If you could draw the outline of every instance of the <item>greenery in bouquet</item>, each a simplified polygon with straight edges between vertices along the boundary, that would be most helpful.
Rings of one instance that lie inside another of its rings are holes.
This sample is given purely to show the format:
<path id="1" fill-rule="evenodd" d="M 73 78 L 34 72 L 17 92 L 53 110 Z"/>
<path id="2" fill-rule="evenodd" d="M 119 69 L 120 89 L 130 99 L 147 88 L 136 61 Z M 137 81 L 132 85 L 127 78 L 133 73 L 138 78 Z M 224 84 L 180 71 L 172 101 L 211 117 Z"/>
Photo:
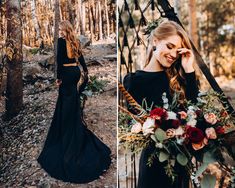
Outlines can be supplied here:
<path id="1" fill-rule="evenodd" d="M 232 171 L 224 162 L 222 153 L 224 146 L 224 139 L 227 134 L 235 129 L 234 120 L 226 111 L 226 109 L 220 104 L 221 96 L 213 91 L 209 91 L 204 93 L 200 92 L 197 99 L 197 103 L 194 104 L 189 101 L 185 101 L 183 104 L 178 102 L 178 96 L 176 93 L 170 103 L 167 98 L 165 92 L 162 96 L 163 106 L 155 106 L 147 107 L 144 100 L 142 106 L 137 106 L 137 110 L 132 97 L 132 104 L 128 111 L 120 107 L 121 113 L 124 118 L 120 124 L 119 129 L 119 138 L 120 144 L 134 152 L 139 151 L 149 144 L 152 144 L 156 147 L 149 159 L 148 165 L 152 165 L 153 159 L 157 157 L 160 162 L 164 162 L 165 166 L 166 174 L 174 180 L 176 176 L 175 169 L 175 165 L 180 165 L 185 167 L 190 175 L 194 183 L 199 183 L 197 178 L 200 176 L 207 167 L 209 163 L 218 162 L 222 167 Z M 205 176 L 201 183 L 208 182 L 215 183 L 215 178 L 210 176 Z M 200 167 L 194 172 L 196 160 L 201 162 Z"/>

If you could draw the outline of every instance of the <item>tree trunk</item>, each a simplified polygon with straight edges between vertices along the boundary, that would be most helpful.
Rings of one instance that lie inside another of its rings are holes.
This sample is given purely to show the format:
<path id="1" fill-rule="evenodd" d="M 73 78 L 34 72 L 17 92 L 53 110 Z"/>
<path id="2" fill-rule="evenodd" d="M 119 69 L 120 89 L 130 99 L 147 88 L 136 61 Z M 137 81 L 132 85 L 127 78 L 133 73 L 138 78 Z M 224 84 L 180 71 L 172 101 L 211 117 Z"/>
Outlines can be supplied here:
<path id="1" fill-rule="evenodd" d="M 88 4 L 89 18 L 89 27 L 91 35 L 91 39 L 92 43 L 94 39 L 94 34 L 93 30 L 94 32 L 93 26 L 92 11 L 90 2 L 88 0 Z"/>
<path id="2" fill-rule="evenodd" d="M 196 48 L 198 49 L 198 41 L 197 26 L 196 8 L 196 1 L 194 0 L 189 0 L 189 33 L 192 40 Z"/>
<path id="3" fill-rule="evenodd" d="M 60 14 L 60 7 L 59 0 L 55 0 L 55 3 L 54 7 L 55 5 L 54 12 L 55 10 L 54 25 L 54 53 L 55 67 L 55 71 L 54 72 L 56 76 L 56 67 L 57 69 L 56 65 L 57 59 L 56 60 L 57 56 L 57 46 L 59 34 L 59 30 Z"/>
<path id="4" fill-rule="evenodd" d="M 108 11 L 107 0 L 105 0 L 104 5 L 105 3 L 105 14 L 106 18 L 107 30 L 107 37 L 111 36 L 110 35 L 110 29 L 109 18 Z"/>
<path id="5" fill-rule="evenodd" d="M 60 20 L 63 20 L 64 19 L 63 15 L 63 11 L 62 6 L 59 5 L 60 18 Z M 55 0 L 55 1 L 56 1 L 57 0 Z"/>
<path id="6" fill-rule="evenodd" d="M 86 11 L 85 2 L 82 2 L 81 5 L 82 6 L 81 9 L 81 34 L 85 35 L 86 27 Z"/>
<path id="7" fill-rule="evenodd" d="M 91 9 L 92 21 L 93 27 L 93 31 L 95 37 L 96 29 L 96 23 L 95 10 L 95 5 L 94 0 L 92 0 L 91 4 L 92 2 Z"/>
<path id="8" fill-rule="evenodd" d="M 75 22 L 75 32 L 80 35 L 80 12 L 79 5 L 79 1 L 77 0 L 75 3 L 75 13 L 76 17 Z"/>
<path id="9" fill-rule="evenodd" d="M 80 35 L 81 35 L 83 31 L 82 30 L 82 5 L 81 0 L 78 0 L 77 3 L 78 15 L 77 13 L 78 20 L 77 25 L 78 23 L 78 30 Z"/>
<path id="10" fill-rule="evenodd" d="M 73 25 L 74 29 L 75 27 L 74 23 L 75 25 L 75 20 L 74 7 L 73 9 L 74 5 L 73 5 L 71 0 L 68 0 L 68 11 L 69 19 L 70 23 Z"/>
<path id="11" fill-rule="evenodd" d="M 98 1 L 98 5 L 99 19 L 99 40 L 102 40 L 103 38 L 102 25 L 102 18 L 101 9 L 101 5 L 100 1 Z"/>
<path id="12" fill-rule="evenodd" d="M 98 2 L 96 2 L 95 5 L 95 12 L 94 10 L 95 14 L 95 32 L 96 40 L 100 39 L 99 38 L 99 15 L 98 6 Z"/>
<path id="13" fill-rule="evenodd" d="M 40 30 L 38 21 L 36 15 L 36 5 L 35 0 L 31 0 L 30 3 L 31 1 L 31 5 L 32 17 L 32 21 L 33 21 L 36 32 L 36 40 L 35 41 L 39 40 L 40 38 L 41 40 Z M 39 43 L 38 45 L 40 45 Z"/>
<path id="14" fill-rule="evenodd" d="M 116 6 L 112 4 L 112 14 L 111 18 L 112 22 L 112 32 L 116 34 L 116 21 L 115 23 L 116 17 L 116 13 L 114 12 L 117 12 L 113 10 L 117 9 L 114 7 Z"/>
<path id="15" fill-rule="evenodd" d="M 6 101 L 6 115 L 7 119 L 9 119 L 13 117 L 19 113 L 22 107 L 23 103 L 23 92 L 22 69 L 22 63 L 23 59 L 22 50 L 22 36 L 21 25 L 22 27 L 21 18 L 21 11 L 20 2 L 18 1 L 13 0 L 8 0 L 6 3 L 7 12 L 6 10 L 7 25 L 7 30 L 6 51 L 8 68 L 7 77 Z"/>

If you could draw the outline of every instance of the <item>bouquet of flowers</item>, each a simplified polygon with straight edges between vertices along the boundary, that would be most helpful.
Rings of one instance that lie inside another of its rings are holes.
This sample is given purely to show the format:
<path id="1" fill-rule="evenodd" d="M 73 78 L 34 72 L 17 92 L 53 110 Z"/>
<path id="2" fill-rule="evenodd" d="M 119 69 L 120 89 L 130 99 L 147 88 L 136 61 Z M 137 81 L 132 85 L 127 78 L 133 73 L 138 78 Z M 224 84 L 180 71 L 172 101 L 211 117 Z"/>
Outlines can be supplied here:
<path id="1" fill-rule="evenodd" d="M 211 91 L 203 93 L 199 93 L 196 105 L 186 100 L 184 104 L 178 104 L 178 95 L 176 94 L 173 98 L 170 105 L 165 93 L 162 96 L 163 106 L 156 106 L 149 108 L 138 105 L 120 83 L 119 88 L 128 101 L 131 110 L 129 111 L 122 107 L 119 107 L 122 112 L 119 118 L 119 143 L 135 152 L 139 151 L 152 142 L 155 146 L 155 150 L 149 158 L 148 165 L 152 165 L 153 158 L 157 158 L 161 162 L 166 162 L 165 170 L 167 175 L 174 181 L 176 175 L 174 171 L 174 167 L 176 163 L 185 167 L 188 171 L 194 184 L 200 184 L 197 179 L 207 167 L 209 163 L 217 162 L 224 168 L 233 174 L 232 169 L 227 165 L 224 162 L 223 154 L 225 146 L 224 137 L 235 130 L 234 119 L 226 111 L 219 102 L 220 95 Z M 201 183 L 209 182 L 213 184 L 216 181 L 215 177 L 205 176 Z M 200 161 L 201 165 L 198 169 L 194 171 L 195 167 L 195 160 Z M 142 104 L 146 104 L 144 100 Z"/>

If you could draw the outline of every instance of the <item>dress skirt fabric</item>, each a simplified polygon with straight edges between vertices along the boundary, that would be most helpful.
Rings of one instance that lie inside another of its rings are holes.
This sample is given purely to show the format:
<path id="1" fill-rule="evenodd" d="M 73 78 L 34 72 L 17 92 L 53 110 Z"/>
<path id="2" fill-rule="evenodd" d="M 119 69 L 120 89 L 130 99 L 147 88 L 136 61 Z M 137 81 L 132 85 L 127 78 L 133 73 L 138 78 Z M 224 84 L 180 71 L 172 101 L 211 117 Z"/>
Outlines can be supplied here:
<path id="1" fill-rule="evenodd" d="M 46 140 L 42 151 L 38 159 L 38 161 L 43 169 L 48 172 L 49 175 L 55 178 L 66 182 L 79 183 L 86 183 L 97 179 L 109 166 L 111 162 L 110 154 L 111 152 L 109 148 L 101 141 L 83 124 L 81 116 L 80 97 L 77 91 L 77 83 L 80 77 L 80 71 L 78 67 L 65 67 L 62 76 L 62 83 L 59 89 L 59 95 L 57 100 L 56 107 Z"/>

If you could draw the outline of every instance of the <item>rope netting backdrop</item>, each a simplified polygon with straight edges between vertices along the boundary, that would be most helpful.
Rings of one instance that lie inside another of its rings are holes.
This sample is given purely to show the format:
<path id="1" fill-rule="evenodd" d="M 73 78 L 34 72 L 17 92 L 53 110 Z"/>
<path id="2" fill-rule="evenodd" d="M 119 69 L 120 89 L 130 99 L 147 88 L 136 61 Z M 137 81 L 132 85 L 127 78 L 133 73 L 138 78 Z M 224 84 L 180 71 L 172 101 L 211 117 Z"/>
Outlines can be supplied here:
<path id="1" fill-rule="evenodd" d="M 130 72 L 135 72 L 135 70 L 142 69 L 144 65 L 146 56 L 146 51 L 148 43 L 147 39 L 148 35 L 146 32 L 146 28 L 150 28 L 156 26 L 156 21 L 162 18 L 166 18 L 175 21 L 183 27 L 176 15 L 172 6 L 173 2 L 165 0 L 160 0 L 156 1 L 152 0 L 147 1 L 141 0 L 119 0 L 118 3 L 118 68 L 119 72 L 118 77 L 119 82 L 123 83 L 122 82 L 125 75 Z M 124 187 L 129 188 L 137 187 L 138 171 L 138 165 L 139 157 L 134 154 L 127 153 L 119 149 L 119 168 L 118 185 L 120 188 Z M 217 83 L 199 54 L 193 44 L 192 44 L 197 64 L 203 75 L 202 75 L 208 82 L 214 90 L 218 92 L 223 94 L 223 92 Z M 126 106 L 123 97 L 119 91 L 118 95 L 119 106 Z M 233 108 L 227 99 L 224 99 L 224 103 L 229 107 L 228 110 L 231 114 L 234 111 Z"/>
<path id="2" fill-rule="evenodd" d="M 147 45 L 146 40 L 147 35 L 144 35 L 143 29 L 146 27 L 148 22 L 152 22 L 160 18 L 160 13 L 156 7 L 156 2 L 152 0 L 146 1 L 141 2 L 136 0 L 131 2 L 123 1 L 119 1 L 118 10 L 119 20 L 118 31 L 119 36 L 118 40 L 119 56 L 120 59 L 119 64 L 119 69 L 120 73 L 119 75 L 119 79 L 121 82 L 124 74 L 131 72 L 141 67 L 141 63 L 144 62 L 145 57 L 145 53 Z"/>

